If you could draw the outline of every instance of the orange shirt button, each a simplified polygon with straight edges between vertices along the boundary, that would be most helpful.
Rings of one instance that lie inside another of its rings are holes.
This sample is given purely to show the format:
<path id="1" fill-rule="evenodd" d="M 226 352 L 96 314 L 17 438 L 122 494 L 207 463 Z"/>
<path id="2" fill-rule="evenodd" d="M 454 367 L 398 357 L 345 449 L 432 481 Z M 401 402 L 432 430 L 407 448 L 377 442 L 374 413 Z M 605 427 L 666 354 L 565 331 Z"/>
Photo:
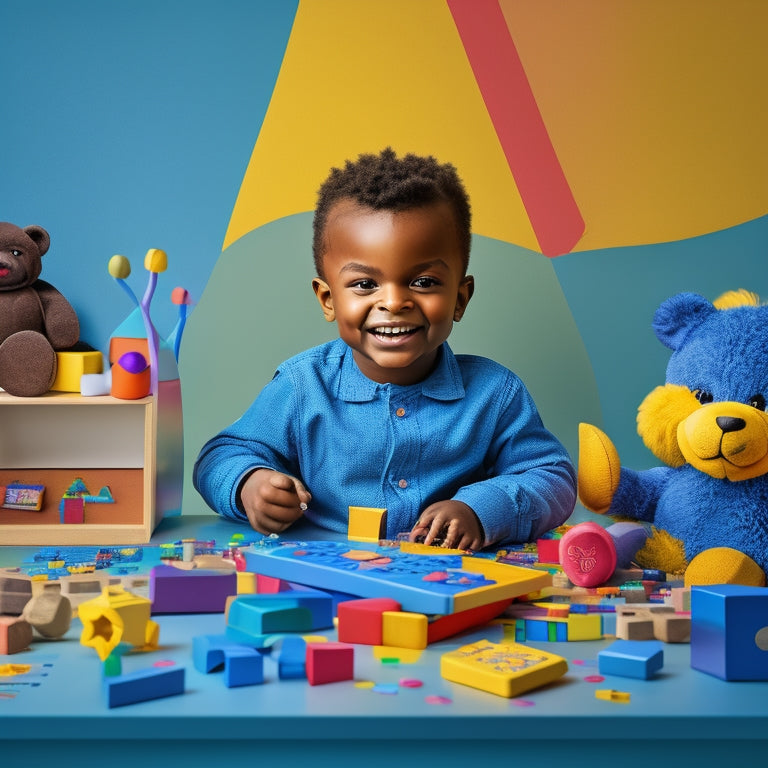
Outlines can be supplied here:
<path id="1" fill-rule="evenodd" d="M 408 482 L 404 479 L 400 479 L 398 483 L 399 487 L 404 489 L 405 488 L 408 486 Z"/>
<path id="2" fill-rule="evenodd" d="M 401 407 L 396 410 L 396 415 L 399 417 L 403 417 L 405 414 L 406 413 L 404 408 Z"/>

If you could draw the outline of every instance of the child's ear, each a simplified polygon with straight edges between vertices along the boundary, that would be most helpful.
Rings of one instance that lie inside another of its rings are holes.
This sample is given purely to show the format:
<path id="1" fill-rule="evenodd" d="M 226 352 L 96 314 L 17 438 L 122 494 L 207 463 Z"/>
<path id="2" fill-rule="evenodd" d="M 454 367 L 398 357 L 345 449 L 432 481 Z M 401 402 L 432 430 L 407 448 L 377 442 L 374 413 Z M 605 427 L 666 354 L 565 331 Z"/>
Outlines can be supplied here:
<path id="1" fill-rule="evenodd" d="M 470 275 L 466 275 L 462 280 L 460 284 L 454 312 L 454 321 L 459 322 L 462 318 L 469 302 L 474 292 L 474 277 Z"/>
<path id="2" fill-rule="evenodd" d="M 332 323 L 335 319 L 335 313 L 331 291 L 327 283 L 319 277 L 313 279 L 312 286 L 318 301 L 322 309 L 325 320 Z"/>

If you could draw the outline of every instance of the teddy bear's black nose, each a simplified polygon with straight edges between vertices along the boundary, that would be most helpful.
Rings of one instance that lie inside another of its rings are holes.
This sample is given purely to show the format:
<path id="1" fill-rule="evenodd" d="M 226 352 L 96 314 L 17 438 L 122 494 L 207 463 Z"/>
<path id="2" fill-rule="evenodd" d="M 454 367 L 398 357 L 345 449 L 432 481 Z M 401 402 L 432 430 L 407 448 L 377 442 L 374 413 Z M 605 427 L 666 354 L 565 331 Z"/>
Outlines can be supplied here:
<path id="1" fill-rule="evenodd" d="M 716 422 L 719 428 L 725 433 L 739 431 L 745 428 L 746 424 L 744 419 L 736 417 L 721 416 L 716 418 Z"/>

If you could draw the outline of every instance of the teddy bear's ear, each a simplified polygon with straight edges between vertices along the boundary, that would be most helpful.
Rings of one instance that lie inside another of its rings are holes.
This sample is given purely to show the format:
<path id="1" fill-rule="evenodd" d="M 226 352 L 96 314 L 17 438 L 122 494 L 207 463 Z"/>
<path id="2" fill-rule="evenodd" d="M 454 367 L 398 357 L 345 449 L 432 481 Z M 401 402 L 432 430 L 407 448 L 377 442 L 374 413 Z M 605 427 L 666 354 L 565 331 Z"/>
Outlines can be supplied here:
<path id="1" fill-rule="evenodd" d="M 659 340 L 666 346 L 673 350 L 677 350 L 682 346 L 689 334 L 703 323 L 709 316 L 717 311 L 713 304 L 703 297 L 694 293 L 681 293 L 664 301 L 655 312 L 653 322 L 653 328 Z"/>
<path id="2" fill-rule="evenodd" d="M 35 242 L 38 247 L 39 253 L 41 257 L 48 251 L 50 244 L 50 238 L 48 232 L 40 226 L 34 225 L 24 227 L 24 232 Z"/>

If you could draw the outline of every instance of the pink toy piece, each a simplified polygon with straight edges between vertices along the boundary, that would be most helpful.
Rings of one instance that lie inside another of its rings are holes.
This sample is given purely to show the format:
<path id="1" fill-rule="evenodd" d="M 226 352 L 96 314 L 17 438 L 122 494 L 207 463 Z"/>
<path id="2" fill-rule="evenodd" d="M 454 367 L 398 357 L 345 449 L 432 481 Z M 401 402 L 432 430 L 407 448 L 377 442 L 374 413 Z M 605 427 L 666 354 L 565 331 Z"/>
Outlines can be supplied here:
<path id="1" fill-rule="evenodd" d="M 352 646 L 341 643 L 326 642 L 328 643 L 308 643 L 306 649 L 306 675 L 310 685 L 315 685 L 348 680 L 352 680 L 354 676 L 354 650 Z"/>
<path id="2" fill-rule="evenodd" d="M 32 626 L 24 619 L 16 616 L 0 615 L 0 656 L 14 654 L 26 650 L 32 642 L 33 638 Z"/>
<path id="3" fill-rule="evenodd" d="M 590 521 L 575 525 L 566 532 L 560 541 L 560 561 L 566 575 L 575 586 L 595 587 L 605 583 L 614 573 L 617 560 L 615 544 L 609 532 L 599 524 Z"/>

